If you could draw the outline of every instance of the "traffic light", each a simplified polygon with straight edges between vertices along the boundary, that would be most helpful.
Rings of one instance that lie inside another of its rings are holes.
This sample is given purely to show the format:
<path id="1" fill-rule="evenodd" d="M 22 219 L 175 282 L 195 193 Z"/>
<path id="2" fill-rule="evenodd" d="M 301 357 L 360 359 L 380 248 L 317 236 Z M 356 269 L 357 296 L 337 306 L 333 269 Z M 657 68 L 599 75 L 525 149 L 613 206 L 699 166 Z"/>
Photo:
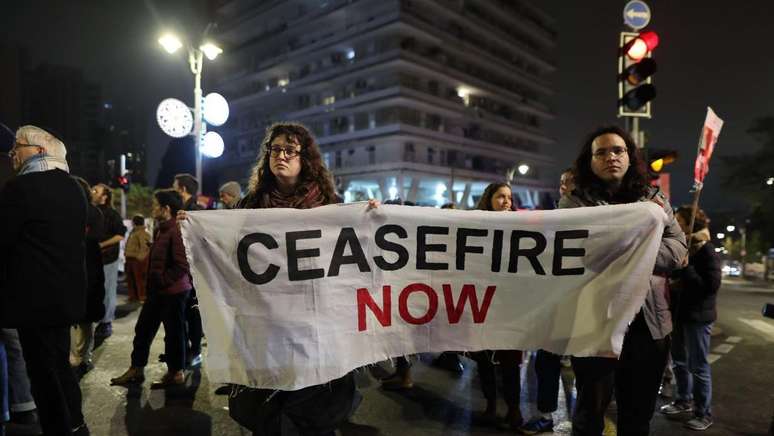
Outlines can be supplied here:
<path id="1" fill-rule="evenodd" d="M 656 90 L 652 83 L 652 76 L 657 70 L 657 65 L 652 56 L 652 51 L 659 45 L 659 37 L 655 32 L 650 31 L 641 33 L 621 32 L 619 43 L 618 88 L 618 116 L 641 117 L 651 118 L 651 102 L 656 96 Z"/>
<path id="2" fill-rule="evenodd" d="M 672 150 L 658 149 L 651 149 L 647 149 L 648 174 L 651 180 L 656 180 L 660 178 L 665 165 L 673 163 L 677 159 L 678 155 L 676 151 Z"/>
<path id="3" fill-rule="evenodd" d="M 130 188 L 131 182 L 131 177 L 129 172 L 127 172 L 122 175 L 117 177 L 116 179 L 118 187 L 119 187 L 126 192 L 128 192 Z"/>

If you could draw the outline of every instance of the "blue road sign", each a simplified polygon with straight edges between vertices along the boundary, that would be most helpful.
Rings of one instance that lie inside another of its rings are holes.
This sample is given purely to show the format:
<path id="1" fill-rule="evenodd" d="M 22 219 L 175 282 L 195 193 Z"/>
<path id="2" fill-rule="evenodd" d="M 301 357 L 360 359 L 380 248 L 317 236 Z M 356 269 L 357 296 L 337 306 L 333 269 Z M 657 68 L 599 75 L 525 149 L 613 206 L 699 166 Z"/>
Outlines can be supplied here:
<path id="1" fill-rule="evenodd" d="M 631 0 L 625 5 L 623 12 L 624 23 L 631 28 L 635 30 L 641 29 L 647 26 L 651 18 L 651 12 L 649 6 L 644 1 L 638 0 Z"/>

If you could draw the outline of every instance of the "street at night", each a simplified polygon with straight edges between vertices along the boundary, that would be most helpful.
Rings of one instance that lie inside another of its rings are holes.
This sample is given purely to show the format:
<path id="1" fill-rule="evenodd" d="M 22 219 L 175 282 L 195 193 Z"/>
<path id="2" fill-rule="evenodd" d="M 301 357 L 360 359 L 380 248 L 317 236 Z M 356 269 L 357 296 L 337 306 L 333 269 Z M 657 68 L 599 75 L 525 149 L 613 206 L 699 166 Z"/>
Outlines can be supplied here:
<path id="1" fill-rule="evenodd" d="M 217 396 L 203 369 L 189 372 L 185 388 L 150 390 L 150 380 L 137 388 L 110 386 L 108 381 L 126 368 L 131 349 L 132 331 L 137 317 L 138 305 L 122 304 L 120 309 L 122 316 L 115 324 L 114 335 L 98 348 L 95 355 L 95 367 L 82 381 L 86 418 L 94 434 L 151 436 L 172 435 L 208 436 L 213 435 L 250 435 L 228 417 L 227 396 Z M 774 301 L 774 285 L 758 284 L 731 278 L 725 281 L 719 295 L 719 319 L 715 326 L 720 332 L 712 337 L 713 361 L 712 365 L 714 426 L 706 431 L 706 435 L 763 435 L 767 431 L 774 408 L 774 382 L 770 371 L 774 355 L 774 321 L 762 318 L 759 312 L 764 303 Z M 484 404 L 475 375 L 475 363 L 465 358 L 465 373 L 460 376 L 432 366 L 432 356 L 426 354 L 414 364 L 414 388 L 402 391 L 384 391 L 375 377 L 383 377 L 392 370 L 389 362 L 383 362 L 369 369 L 359 369 L 357 379 L 364 398 L 353 418 L 341 428 L 338 434 L 346 436 L 502 435 L 502 430 L 485 428 L 472 423 L 475 412 L 483 409 Z M 697 434 L 681 426 L 685 418 L 671 419 L 657 412 L 654 416 L 652 434 L 662 436 Z M 555 413 L 556 435 L 570 435 L 571 426 L 567 419 L 566 401 L 561 393 L 559 410 Z M 534 387 L 525 379 L 522 389 L 522 411 L 525 416 L 535 412 Z M 163 363 L 152 363 L 146 372 L 148 380 L 160 378 L 165 370 Z M 610 408 L 605 436 L 615 435 L 614 408 Z M 163 341 L 160 334 L 153 345 L 152 358 L 163 352 Z M 571 370 L 564 369 L 563 380 L 572 380 Z"/>
<path id="2" fill-rule="evenodd" d="M 774 1 L 575 0 L 4 0 L 0 21 L 0 331 L 0 436 L 248 436 L 387 436 L 545 434 L 580 436 L 774 435 L 774 52 L 768 48 Z"/>

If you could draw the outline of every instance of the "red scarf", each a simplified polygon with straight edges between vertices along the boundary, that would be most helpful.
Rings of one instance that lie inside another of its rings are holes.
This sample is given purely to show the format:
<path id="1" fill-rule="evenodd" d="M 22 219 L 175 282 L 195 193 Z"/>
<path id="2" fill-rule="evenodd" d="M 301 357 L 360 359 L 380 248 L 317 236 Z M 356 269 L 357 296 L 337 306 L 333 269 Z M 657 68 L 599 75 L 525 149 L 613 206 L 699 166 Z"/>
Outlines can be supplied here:
<path id="1" fill-rule="evenodd" d="M 284 208 L 309 209 L 327 204 L 323 196 L 317 183 L 311 182 L 299 188 L 293 194 L 282 194 L 279 190 L 275 189 L 270 192 L 266 192 L 261 195 L 258 201 L 258 208 Z"/>

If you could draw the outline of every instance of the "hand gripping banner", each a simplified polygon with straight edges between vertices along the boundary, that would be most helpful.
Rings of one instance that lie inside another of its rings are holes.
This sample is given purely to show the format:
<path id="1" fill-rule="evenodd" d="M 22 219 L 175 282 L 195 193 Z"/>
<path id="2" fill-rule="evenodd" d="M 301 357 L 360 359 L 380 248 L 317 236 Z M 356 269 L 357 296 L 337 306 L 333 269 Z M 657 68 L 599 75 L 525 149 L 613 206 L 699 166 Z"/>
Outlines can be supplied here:
<path id="1" fill-rule="evenodd" d="M 642 203 L 549 211 L 511 212 L 470 211 L 384 205 L 369 211 L 363 204 L 333 205 L 307 210 L 285 209 L 237 210 L 189 212 L 182 229 L 208 343 L 206 370 L 211 381 L 266 388 L 293 390 L 330 381 L 356 368 L 398 356 L 424 352 L 471 351 L 486 349 L 543 349 L 560 354 L 587 356 L 620 351 L 626 328 L 643 304 L 667 217 L 657 204 Z"/>

